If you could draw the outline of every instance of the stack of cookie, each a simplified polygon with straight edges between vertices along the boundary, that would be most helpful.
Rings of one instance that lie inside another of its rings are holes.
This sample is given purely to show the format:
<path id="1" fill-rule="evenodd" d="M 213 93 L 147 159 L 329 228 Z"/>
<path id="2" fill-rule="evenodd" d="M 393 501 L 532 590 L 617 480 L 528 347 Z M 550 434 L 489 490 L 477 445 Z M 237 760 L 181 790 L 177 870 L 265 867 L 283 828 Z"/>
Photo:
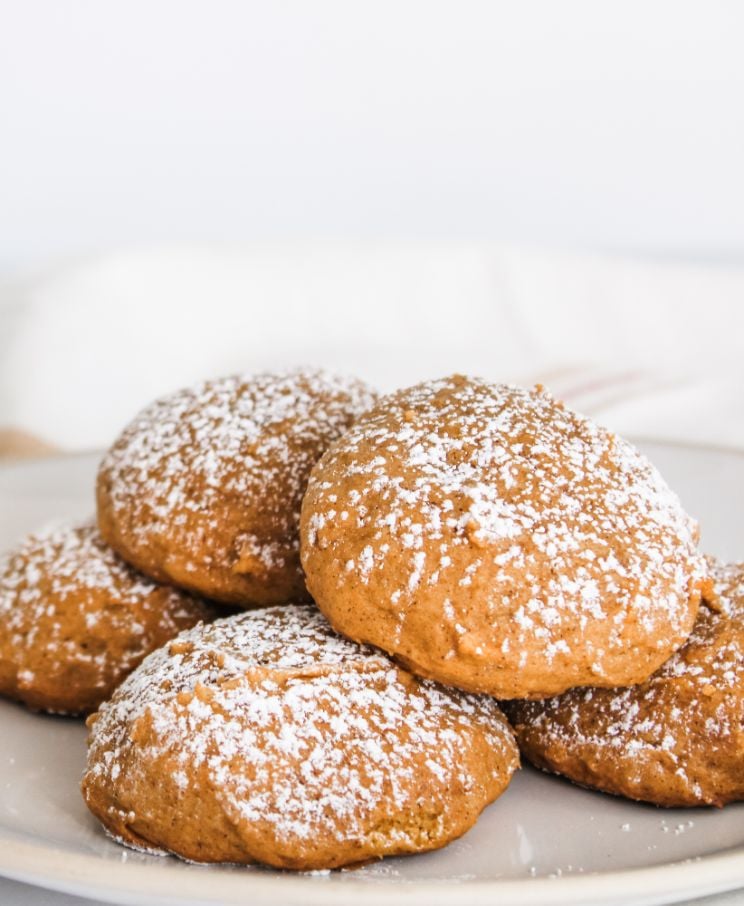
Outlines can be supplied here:
<path id="1" fill-rule="evenodd" d="M 722 803 L 744 797 L 744 568 L 707 561 L 697 550 L 697 527 L 652 465 L 630 444 L 567 409 L 539 387 L 532 391 L 455 376 L 379 398 L 362 384 L 315 371 L 214 380 L 154 403 L 126 429 L 102 461 L 97 486 L 98 528 L 66 528 L 25 543 L 0 570 L 0 609 L 6 613 L 0 656 L 1 690 L 39 709 L 92 712 L 83 796 L 104 827 L 122 843 L 197 861 L 259 862 L 291 869 L 336 868 L 383 856 L 435 849 L 465 832 L 506 787 L 519 762 L 516 740 L 531 762 L 587 785 L 664 805 Z M 93 677 L 80 668 L 87 658 L 102 666 Z"/>

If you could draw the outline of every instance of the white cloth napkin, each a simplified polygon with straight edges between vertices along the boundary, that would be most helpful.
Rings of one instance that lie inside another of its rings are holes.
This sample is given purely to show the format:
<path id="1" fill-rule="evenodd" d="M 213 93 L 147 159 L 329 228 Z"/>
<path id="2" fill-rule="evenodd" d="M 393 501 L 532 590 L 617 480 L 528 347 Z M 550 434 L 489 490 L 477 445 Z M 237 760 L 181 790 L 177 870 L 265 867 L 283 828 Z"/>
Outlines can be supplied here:
<path id="1" fill-rule="evenodd" d="M 0 288 L 0 427 L 23 429 L 64 449 L 106 446 L 136 410 L 158 395 L 207 376 L 309 363 L 361 375 L 385 390 L 457 370 L 494 379 L 527 383 L 539 380 L 575 406 L 622 433 L 744 447 L 744 269 L 654 263 L 515 248 L 485 243 L 388 243 L 320 242 L 250 246 L 180 247 L 118 253 L 78 262 Z"/>

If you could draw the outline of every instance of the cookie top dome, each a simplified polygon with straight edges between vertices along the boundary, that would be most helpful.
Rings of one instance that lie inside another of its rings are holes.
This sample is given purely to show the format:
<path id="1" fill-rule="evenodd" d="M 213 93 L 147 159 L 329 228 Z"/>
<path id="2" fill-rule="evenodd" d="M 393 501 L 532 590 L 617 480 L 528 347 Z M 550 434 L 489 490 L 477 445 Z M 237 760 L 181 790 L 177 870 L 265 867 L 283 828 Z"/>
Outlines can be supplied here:
<path id="1" fill-rule="evenodd" d="M 361 382 L 308 369 L 276 374 L 241 375 L 208 381 L 154 402 L 135 418 L 104 457 L 98 475 L 98 515 L 102 535 L 121 555 L 149 575 L 219 600 L 246 606 L 280 602 L 306 594 L 298 557 L 298 528 L 300 505 L 311 467 L 333 440 L 337 439 L 374 400 L 374 393 Z"/>
<path id="2" fill-rule="evenodd" d="M 39 709 L 70 713 L 88 712 L 98 706 L 147 654 L 185 629 L 215 615 L 209 606 L 185 593 L 154 583 L 124 562 L 104 543 L 93 523 L 71 524 L 59 522 L 29 536 L 0 561 L 0 692 Z"/>
<path id="3" fill-rule="evenodd" d="M 530 390 L 457 376 L 418 385 L 383 398 L 333 445 L 314 468 L 303 505 L 302 558 L 310 591 L 337 630 L 393 653 L 418 672 L 461 687 L 508 698 L 550 695 L 576 685 L 614 685 L 644 680 L 689 635 L 698 606 L 705 565 L 696 548 L 698 528 L 656 470 L 631 444 L 566 408 L 541 388 Z"/>
<path id="4" fill-rule="evenodd" d="M 132 844 L 168 850 L 198 861 L 261 861 L 284 867 L 334 867 L 370 857 L 439 847 L 471 825 L 482 808 L 503 789 L 517 764 L 516 749 L 506 722 L 493 699 L 460 693 L 411 676 L 381 654 L 337 636 L 314 606 L 286 605 L 230 617 L 186 633 L 148 658 L 92 720 L 88 768 L 83 785 L 88 804 L 117 836 Z M 211 838 L 209 831 L 225 818 L 231 830 Z M 191 815 L 201 829 L 192 836 Z"/>

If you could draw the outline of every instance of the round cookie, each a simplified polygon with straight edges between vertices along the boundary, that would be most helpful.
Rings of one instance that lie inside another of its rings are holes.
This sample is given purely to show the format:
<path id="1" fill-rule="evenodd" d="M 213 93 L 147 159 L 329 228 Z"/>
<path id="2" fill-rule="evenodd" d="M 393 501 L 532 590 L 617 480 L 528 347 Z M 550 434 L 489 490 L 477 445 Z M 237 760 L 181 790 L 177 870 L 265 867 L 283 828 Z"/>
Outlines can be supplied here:
<path id="1" fill-rule="evenodd" d="M 323 456 L 312 472 L 302 510 L 302 559 L 309 591 L 335 628 L 350 638 L 378 646 L 421 675 L 468 690 L 486 692 L 502 699 L 544 697 L 580 685 L 620 686 L 644 680 L 689 636 L 699 604 L 705 564 L 696 549 L 697 528 L 653 466 L 630 444 L 564 407 L 540 388 L 533 391 L 456 376 L 412 387 L 384 398 Z"/>
<path id="2" fill-rule="evenodd" d="M 347 380 L 318 371 L 297 371 L 280 374 L 240 375 L 212 381 L 176 393 L 150 405 L 126 429 L 106 455 L 99 470 L 97 489 L 99 527 L 104 538 L 121 556 L 154 579 L 173 584 L 210 598 L 247 607 L 283 602 L 307 596 L 299 560 L 299 511 L 309 472 L 322 453 L 374 399 L 372 392 L 359 381 Z"/>
<path id="3" fill-rule="evenodd" d="M 184 593 L 154 583 L 126 564 L 105 544 L 93 524 L 71 525 L 63 524 L 32 534 L 0 561 L 0 694 L 23 702 L 34 709 L 73 714 L 90 712 L 99 706 L 146 655 L 187 628 L 215 615 L 206 605 Z"/>
<path id="4" fill-rule="evenodd" d="M 415 678 L 379 653 L 337 636 L 313 605 L 286 605 L 239 614 L 187 632 L 149 657 L 90 721 L 89 755 L 81 790 L 88 806 L 118 841 L 151 851 L 172 853 L 197 862 L 263 863 L 292 870 L 331 869 L 379 857 L 437 849 L 470 829 L 485 806 L 501 794 L 518 764 L 518 753 L 509 725 L 493 699 L 466 694 Z"/>
<path id="5" fill-rule="evenodd" d="M 666 806 L 721 805 L 744 798 L 744 564 L 729 565 L 713 564 L 716 592 L 708 606 L 702 606 L 690 640 L 645 683 L 626 689 L 574 689 L 554 699 L 538 702 L 509 702 L 505 706 L 515 728 L 522 751 L 537 767 L 564 775 L 579 784 L 626 797 Z"/>

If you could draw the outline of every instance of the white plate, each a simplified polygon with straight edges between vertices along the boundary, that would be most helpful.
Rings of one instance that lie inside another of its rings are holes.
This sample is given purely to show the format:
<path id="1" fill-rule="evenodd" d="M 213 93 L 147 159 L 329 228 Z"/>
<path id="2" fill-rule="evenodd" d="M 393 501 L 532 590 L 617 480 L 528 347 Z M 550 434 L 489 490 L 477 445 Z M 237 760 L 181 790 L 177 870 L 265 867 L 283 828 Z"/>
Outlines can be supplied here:
<path id="1" fill-rule="evenodd" d="M 83 805 L 78 788 L 85 752 L 85 730 L 80 721 L 33 715 L 16 705 L 0 702 L 0 763 L 3 772 L 0 799 L 0 874 L 55 889 L 121 903 L 154 904 L 323 904 L 367 903 L 450 905 L 454 896 L 469 903 L 511 904 L 662 903 L 744 886 L 744 803 L 719 810 L 661 810 L 586 791 L 525 768 L 468 835 L 438 853 L 384 861 L 356 871 L 309 876 L 249 868 L 196 866 L 130 852 L 107 839 Z M 744 453 L 649 443 L 643 445 L 703 524 L 704 549 L 731 559 L 744 559 Z M 50 518 L 91 513 L 96 456 L 81 456 L 6 466 L 0 469 L 0 549 L 9 546 L 19 535 Z"/>

